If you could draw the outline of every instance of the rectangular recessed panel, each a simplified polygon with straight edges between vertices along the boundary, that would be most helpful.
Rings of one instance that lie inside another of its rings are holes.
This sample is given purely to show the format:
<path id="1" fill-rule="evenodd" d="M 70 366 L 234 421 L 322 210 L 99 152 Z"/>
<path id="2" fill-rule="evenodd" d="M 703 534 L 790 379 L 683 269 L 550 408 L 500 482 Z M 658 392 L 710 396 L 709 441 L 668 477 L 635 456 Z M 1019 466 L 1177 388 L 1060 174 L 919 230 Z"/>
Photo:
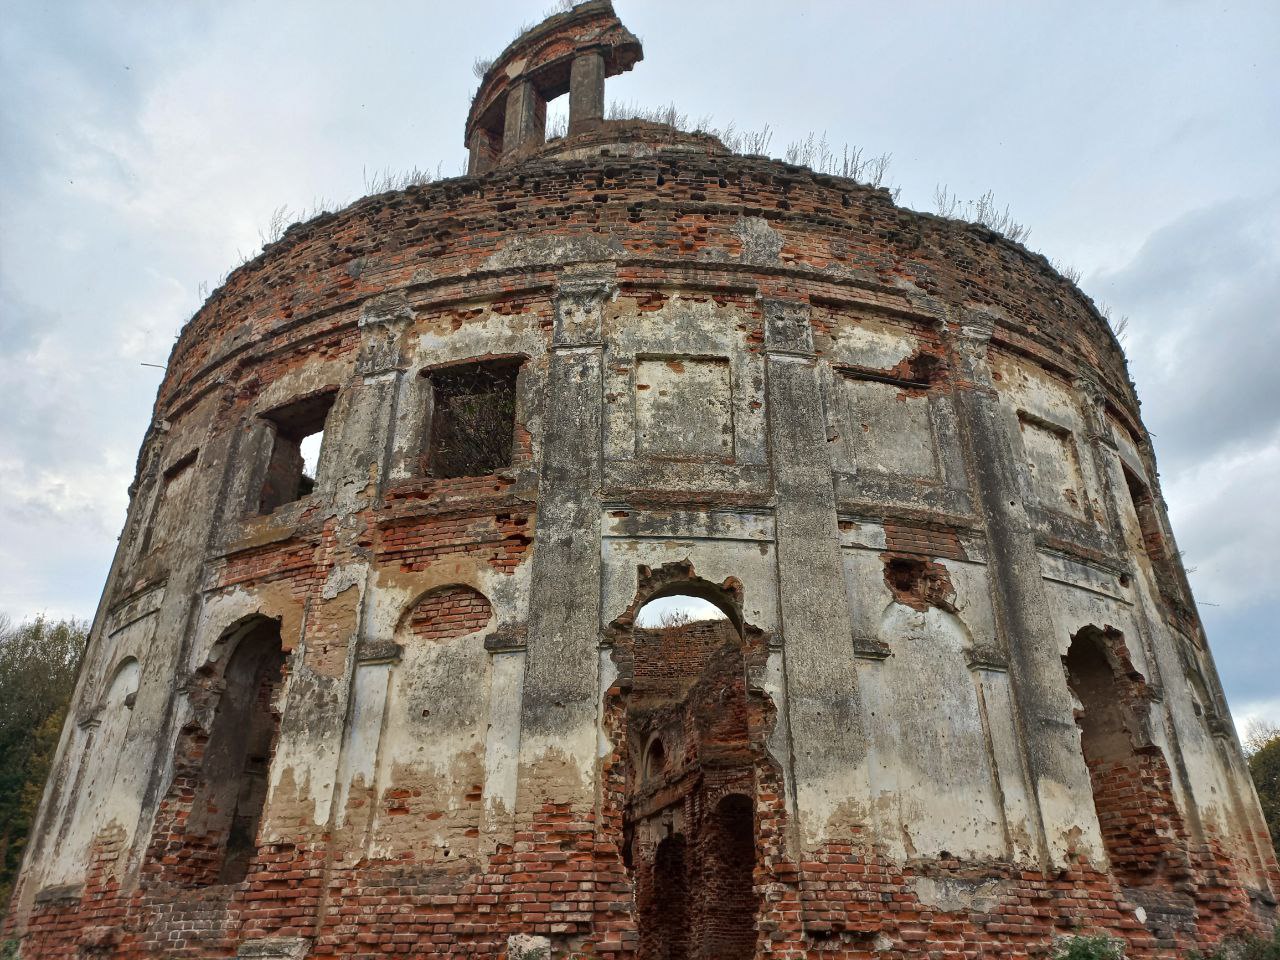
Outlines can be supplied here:
<path id="1" fill-rule="evenodd" d="M 849 445 L 856 471 L 933 480 L 940 478 L 928 398 L 923 391 L 908 391 L 899 385 L 847 377 L 842 379 L 848 419 Z"/>
<path id="2" fill-rule="evenodd" d="M 636 366 L 636 449 L 638 454 L 671 458 L 733 460 L 734 448 L 731 374 L 728 361 L 723 359 L 674 357 L 640 359 Z"/>
<path id="3" fill-rule="evenodd" d="M 1034 492 L 1043 507 L 1076 516 L 1084 516 L 1084 490 L 1073 440 L 1069 431 L 1049 426 L 1020 415 L 1020 424 L 1024 448 L 1027 459 L 1027 472 Z"/>

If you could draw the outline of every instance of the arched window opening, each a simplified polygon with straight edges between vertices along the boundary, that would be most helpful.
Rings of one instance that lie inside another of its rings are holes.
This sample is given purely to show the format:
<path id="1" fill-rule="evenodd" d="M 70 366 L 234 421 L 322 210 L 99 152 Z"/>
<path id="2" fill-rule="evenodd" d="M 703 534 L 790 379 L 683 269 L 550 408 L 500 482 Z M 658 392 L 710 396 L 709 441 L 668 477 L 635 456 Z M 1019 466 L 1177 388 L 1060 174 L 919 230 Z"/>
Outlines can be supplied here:
<path id="1" fill-rule="evenodd" d="M 686 960 L 691 956 L 690 882 L 686 839 L 679 833 L 663 838 L 655 849 L 647 882 L 642 877 L 637 895 L 640 903 L 640 936 L 638 960 Z"/>
<path id="2" fill-rule="evenodd" d="M 202 882 L 235 883 L 244 880 L 257 849 L 257 836 L 267 795 L 269 768 L 277 737 L 279 719 L 273 703 L 281 682 L 285 657 L 281 645 L 278 622 L 259 617 L 234 646 L 222 675 L 222 689 L 211 726 L 199 777 L 199 785 L 189 824 L 203 839 L 191 853 L 206 861 L 201 876 Z"/>
<path id="3" fill-rule="evenodd" d="M 701 908 L 701 956 L 714 957 L 718 960 L 749 960 L 755 955 L 757 898 L 754 889 L 756 847 L 753 804 L 749 798 L 741 794 L 729 794 L 719 801 L 702 833 L 704 849 L 702 857 L 703 868 L 700 886 Z"/>
<path id="4" fill-rule="evenodd" d="M 723 620 L 728 618 L 723 609 L 707 599 L 687 594 L 675 593 L 654 598 L 645 604 L 637 614 L 636 625 L 647 628 L 660 628 L 682 626 L 692 622 Z"/>
<path id="5" fill-rule="evenodd" d="M 670 593 L 650 600 L 637 613 L 633 633 L 634 681 L 638 689 L 660 696 L 675 694 L 687 689 L 701 677 L 716 652 L 727 646 L 737 649 L 740 644 L 739 631 L 724 610 L 706 598 L 684 593 Z"/>
<path id="6" fill-rule="evenodd" d="M 661 739 L 655 738 L 649 745 L 644 766 L 644 775 L 647 780 L 662 776 L 665 771 L 666 763 L 666 752 Z"/>
<path id="7" fill-rule="evenodd" d="M 1122 643 L 1120 635 L 1088 627 L 1075 634 L 1064 662 L 1081 734 L 1081 747 L 1090 775 L 1095 807 L 1104 845 L 1114 874 L 1125 887 L 1166 886 L 1186 873 L 1186 856 L 1179 839 L 1185 832 L 1173 799 L 1171 774 L 1162 753 L 1154 745 L 1142 743 L 1141 721 L 1146 705 L 1136 683 L 1118 677 L 1107 651 L 1107 642 Z"/>

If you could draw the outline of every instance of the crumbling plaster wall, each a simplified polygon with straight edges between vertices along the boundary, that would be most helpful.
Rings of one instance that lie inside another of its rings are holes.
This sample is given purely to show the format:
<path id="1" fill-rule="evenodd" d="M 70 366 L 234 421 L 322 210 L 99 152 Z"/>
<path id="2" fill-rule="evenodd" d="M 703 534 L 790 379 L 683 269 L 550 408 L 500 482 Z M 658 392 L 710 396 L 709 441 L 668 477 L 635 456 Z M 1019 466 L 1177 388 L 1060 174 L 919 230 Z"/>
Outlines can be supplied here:
<path id="1" fill-rule="evenodd" d="M 152 831 L 174 806 L 175 745 L 209 727 L 217 699 L 196 696 L 229 653 L 228 632 L 255 615 L 278 621 L 287 663 L 258 867 L 315 871 L 359 890 L 369 868 L 412 862 L 462 917 L 476 876 L 509 868 L 513 843 L 587 851 L 603 892 L 623 882 L 610 793 L 618 739 L 606 706 L 619 677 L 608 632 L 641 598 L 646 572 L 682 565 L 702 584 L 733 584 L 742 623 L 763 638 L 746 680 L 777 712 L 765 746 L 784 783 L 778 812 L 758 797 L 757 821 L 783 824 L 761 847 L 763 905 L 786 903 L 803 864 L 860 856 L 916 866 L 961 860 L 1051 872 L 1107 866 L 1061 658 L 1081 627 L 1118 630 L 1133 669 L 1151 689 L 1150 739 L 1170 763 L 1176 802 L 1191 830 L 1260 889 L 1276 867 L 1257 841 L 1257 812 L 1230 733 L 1202 638 L 1171 617 L 1144 556 L 1120 464 L 1151 478 L 1150 456 L 1120 421 L 1137 424 L 1131 393 L 1102 325 L 1024 253 L 941 222 L 896 211 L 881 194 L 759 161 L 695 156 L 657 161 L 664 207 L 653 216 L 654 159 L 533 164 L 485 179 L 486 192 L 449 185 L 376 199 L 296 232 L 232 282 L 190 325 L 172 359 L 77 697 L 77 717 L 101 701 L 122 658 L 138 659 L 138 690 L 127 722 L 99 726 L 118 748 L 95 752 L 83 726 L 68 724 L 14 912 L 29 917 L 40 890 L 95 880 L 93 837 L 123 830 L 125 851 L 107 870 L 128 889 L 138 883 Z M 513 463 L 489 476 L 443 480 L 422 475 L 423 444 L 431 429 L 430 370 L 485 358 L 520 358 Z M 263 414 L 323 390 L 334 393 L 315 491 L 262 517 L 256 511 L 272 434 Z M 422 598 L 455 587 L 481 595 L 493 611 L 486 624 L 439 640 L 417 636 L 407 624 Z M 284 916 L 256 914 L 251 885 L 217 894 L 241 905 L 245 930 L 326 929 L 342 906 L 304 884 Z M 621 937 L 626 893 L 561 922 L 569 939 Z M 986 256 L 994 279 L 972 286 L 956 261 Z M 527 225 L 554 221 L 561 203 L 568 226 L 546 244 Z M 506 925 L 468 927 L 475 943 L 499 942 Z M 827 922 L 816 905 L 801 911 L 814 931 Z"/>
<path id="2" fill-rule="evenodd" d="M 92 846 L 104 835 L 121 851 L 107 869 L 119 877 L 136 870 L 141 846 L 147 842 L 145 820 L 159 783 L 170 768 L 165 749 L 178 685 L 183 675 L 181 659 L 205 547 L 215 522 L 214 510 L 178 508 L 218 503 L 229 438 L 215 430 L 221 397 L 201 393 L 152 423 L 141 450 L 127 518 L 100 609 L 96 614 L 69 715 L 33 829 L 27 866 L 15 890 L 14 905 L 28 910 L 41 889 L 64 887 L 79 891 L 93 858 Z M 127 700 L 112 700 L 111 687 L 123 664 L 136 661 Z M 198 455 L 184 471 L 180 505 L 172 503 L 173 488 L 166 489 L 165 479 L 175 465 L 190 460 L 193 452 Z M 167 535 L 147 536 L 162 521 Z"/>

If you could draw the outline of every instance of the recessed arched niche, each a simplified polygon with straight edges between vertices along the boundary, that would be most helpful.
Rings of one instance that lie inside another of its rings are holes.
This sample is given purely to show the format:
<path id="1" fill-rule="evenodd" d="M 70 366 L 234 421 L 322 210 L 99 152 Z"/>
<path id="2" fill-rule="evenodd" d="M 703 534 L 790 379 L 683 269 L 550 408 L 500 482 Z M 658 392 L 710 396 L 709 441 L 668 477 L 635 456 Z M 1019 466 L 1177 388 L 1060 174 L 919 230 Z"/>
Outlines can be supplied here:
<path id="1" fill-rule="evenodd" d="M 485 629 L 493 618 L 493 610 L 489 601 L 481 592 L 462 584 L 451 584 L 430 590 L 420 598 L 406 614 L 405 625 L 409 636 L 420 641 L 436 642 L 449 640 Z"/>
<path id="2" fill-rule="evenodd" d="M 110 707 L 120 704 L 127 706 L 132 706 L 133 698 L 139 688 L 140 678 L 140 663 L 135 657 L 127 657 L 117 666 L 104 698 L 105 705 Z"/>

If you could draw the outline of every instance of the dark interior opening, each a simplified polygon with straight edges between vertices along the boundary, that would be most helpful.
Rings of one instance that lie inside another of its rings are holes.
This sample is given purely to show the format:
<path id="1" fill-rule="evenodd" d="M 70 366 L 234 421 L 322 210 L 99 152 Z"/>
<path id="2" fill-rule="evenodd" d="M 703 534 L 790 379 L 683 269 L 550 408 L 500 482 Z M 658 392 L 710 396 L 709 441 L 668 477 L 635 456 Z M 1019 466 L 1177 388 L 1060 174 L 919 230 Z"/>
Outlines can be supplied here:
<path id="1" fill-rule="evenodd" d="M 753 883 L 758 848 L 753 809 L 759 749 L 752 729 L 757 706 L 748 689 L 744 642 L 733 615 L 738 612 L 711 587 L 693 581 L 669 583 L 636 611 L 622 656 L 630 675 L 624 718 L 635 760 L 623 820 L 636 884 L 639 959 L 737 960 L 754 957 L 759 900 Z"/>
<path id="2" fill-rule="evenodd" d="M 244 880 L 257 847 L 257 836 L 269 786 L 268 773 L 278 731 L 279 718 L 274 709 L 274 698 L 282 679 L 285 656 L 281 648 L 278 622 L 263 618 L 254 623 L 233 650 L 223 675 L 224 688 L 218 701 L 201 769 L 199 794 L 191 815 L 211 841 L 212 853 L 221 845 L 221 861 L 216 882 L 232 883 Z"/>
<path id="3" fill-rule="evenodd" d="M 265 514 L 312 493 L 317 483 L 319 458 L 328 417 L 336 396 L 332 391 L 304 398 L 266 414 L 264 418 L 271 424 L 273 432 L 272 450 L 260 497 L 259 512 Z"/>
<path id="4" fill-rule="evenodd" d="M 710 816 L 704 832 L 703 874 L 700 892 L 704 900 L 702 912 L 702 955 L 720 960 L 751 960 L 755 955 L 756 936 L 755 917 L 757 906 L 754 890 L 754 875 L 756 851 L 753 805 L 749 797 L 734 793 L 721 799 Z"/>
<path id="5" fill-rule="evenodd" d="M 665 749 L 661 739 L 655 739 L 649 747 L 645 764 L 645 777 L 650 778 L 659 777 L 665 772 L 666 762 Z"/>
<path id="6" fill-rule="evenodd" d="M 506 359 L 463 364 L 429 372 L 432 395 L 430 439 L 426 456 L 427 471 L 432 477 L 447 478 L 485 475 L 510 466 L 513 458 L 518 360 Z"/>
<path id="7" fill-rule="evenodd" d="M 640 956 L 644 960 L 687 960 L 690 956 L 691 938 L 689 873 L 685 838 L 678 833 L 663 839 L 657 846 L 654 855 L 650 885 L 652 894 L 643 900 L 641 921 L 642 933 Z"/>
<path id="8" fill-rule="evenodd" d="M 1140 712 L 1145 706 L 1131 683 L 1121 681 L 1105 649 L 1106 635 L 1098 628 L 1086 627 L 1074 636 L 1064 663 L 1070 688 L 1077 700 L 1076 720 L 1081 732 L 1081 747 L 1090 775 L 1094 803 L 1104 844 L 1113 874 L 1128 888 L 1168 883 L 1179 872 L 1182 859 L 1177 843 L 1182 824 L 1172 800 L 1171 774 L 1160 751 L 1152 746 L 1141 747 Z"/>

